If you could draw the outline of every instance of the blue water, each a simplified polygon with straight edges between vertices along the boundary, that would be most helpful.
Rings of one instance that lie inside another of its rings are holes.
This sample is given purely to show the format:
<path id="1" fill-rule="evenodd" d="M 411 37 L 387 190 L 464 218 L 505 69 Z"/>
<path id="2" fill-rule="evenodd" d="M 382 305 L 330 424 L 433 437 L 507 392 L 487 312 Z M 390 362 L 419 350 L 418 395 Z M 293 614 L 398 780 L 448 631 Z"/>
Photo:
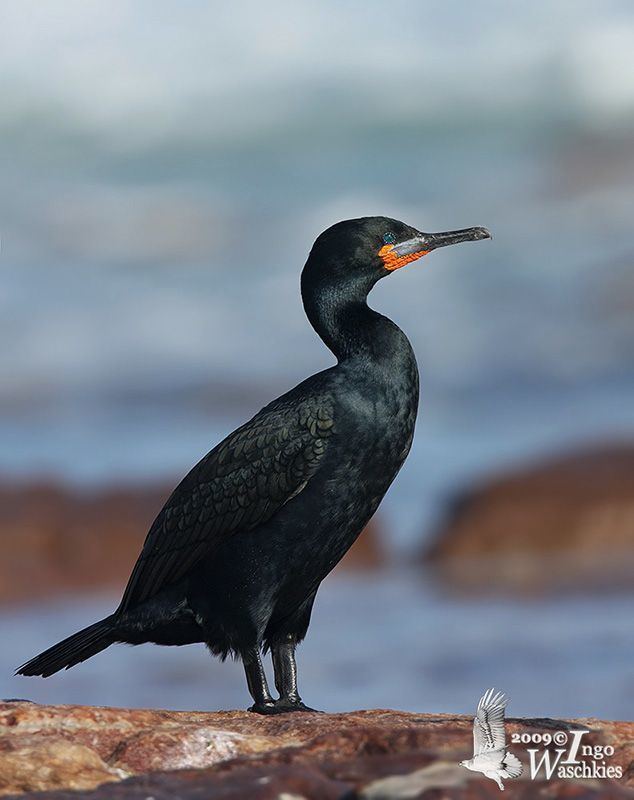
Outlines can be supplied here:
<path id="1" fill-rule="evenodd" d="M 329 578 L 320 589 L 309 634 L 299 653 L 301 689 L 308 704 L 327 711 L 382 707 L 431 712 L 470 713 L 484 689 L 492 685 L 504 689 L 511 696 L 509 714 L 537 716 L 596 716 L 600 718 L 631 719 L 634 715 L 634 642 L 631 631 L 634 602 L 632 597 L 559 598 L 533 602 L 456 600 L 434 594 L 416 573 L 399 573 L 360 578 Z M 19 662 L 50 643 L 112 610 L 117 598 L 82 598 L 6 613 L 0 619 L 0 635 L 5 644 L 0 652 L 0 697 L 19 697 L 47 703 L 73 703 L 208 710 L 245 707 L 248 702 L 241 665 L 233 662 L 221 663 L 209 656 L 202 645 L 174 648 L 115 646 L 82 665 L 46 680 L 7 677 Z"/>
<path id="2" fill-rule="evenodd" d="M 343 139 L 332 162 L 311 146 L 302 151 L 303 177 L 279 169 L 270 147 L 223 152 L 224 171 L 205 182 L 184 159 L 180 181 L 168 176 L 136 197 L 138 179 L 110 177 L 107 185 L 88 186 L 88 175 L 58 188 L 85 198 L 59 222 L 57 248 L 36 241 L 27 255 L 19 250 L 20 236 L 4 241 L 0 301 L 0 336 L 12 345 L 0 351 L 0 471 L 24 474 L 48 472 L 79 482 L 111 480 L 132 475 L 178 475 L 227 432 L 274 396 L 333 361 L 306 322 L 299 299 L 298 276 L 311 240 L 323 227 L 347 215 L 390 213 L 428 230 L 483 223 L 492 229 L 495 240 L 443 250 L 383 281 L 372 294 L 371 304 L 397 321 L 411 339 L 420 362 L 422 383 L 421 417 L 413 459 L 425 481 L 435 480 L 420 449 L 435 447 L 441 474 L 446 462 L 490 468 L 565 445 L 634 434 L 634 278 L 630 215 L 624 211 L 634 203 L 633 184 L 614 179 L 596 195 L 588 191 L 559 195 L 554 184 L 566 152 L 558 140 L 524 133 L 519 142 L 467 138 L 465 130 L 455 142 L 427 133 L 423 143 L 394 130 L 363 146 Z M 199 255 L 188 252 L 186 240 L 180 243 L 181 255 L 159 258 L 153 249 L 153 231 L 179 214 L 183 237 L 193 225 L 200 236 L 208 234 L 195 209 L 226 188 L 232 213 Z M 101 215 L 102 192 L 122 201 L 107 207 L 119 221 L 144 209 L 153 221 L 142 242 L 130 241 L 130 230 L 119 231 L 119 255 L 79 235 L 86 214 Z M 176 194 L 155 219 L 150 208 L 154 191 Z M 390 170 L 370 169 L 381 151 L 389 155 Z M 210 145 L 206 158 L 218 161 L 221 153 Z M 42 220 L 29 219 L 37 235 Z M 568 147 L 582 147 L 573 133 Z M 421 175 L 407 175 L 413 163 Z"/>

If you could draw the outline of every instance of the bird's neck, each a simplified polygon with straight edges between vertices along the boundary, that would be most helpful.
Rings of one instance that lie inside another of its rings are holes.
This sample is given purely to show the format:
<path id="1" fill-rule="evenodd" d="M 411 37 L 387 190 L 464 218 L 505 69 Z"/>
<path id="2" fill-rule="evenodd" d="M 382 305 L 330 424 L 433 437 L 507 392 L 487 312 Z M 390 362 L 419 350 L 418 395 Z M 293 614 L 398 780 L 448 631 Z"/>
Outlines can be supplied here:
<path id="1" fill-rule="evenodd" d="M 356 359 L 372 363 L 383 363 L 412 355 L 408 340 L 395 323 L 370 308 L 367 303 L 367 296 L 372 286 L 361 283 L 357 286 L 320 286 L 317 291 L 308 291 L 302 286 L 303 303 L 308 319 L 319 336 L 340 362 Z"/>

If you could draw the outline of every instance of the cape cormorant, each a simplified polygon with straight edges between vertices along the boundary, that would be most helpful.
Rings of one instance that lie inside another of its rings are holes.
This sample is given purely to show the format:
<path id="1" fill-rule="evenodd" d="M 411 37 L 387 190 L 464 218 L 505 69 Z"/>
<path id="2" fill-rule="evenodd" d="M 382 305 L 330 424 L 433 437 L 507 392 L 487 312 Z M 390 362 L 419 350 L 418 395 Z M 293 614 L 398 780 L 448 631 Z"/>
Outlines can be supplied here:
<path id="1" fill-rule="evenodd" d="M 419 392 L 417 363 L 408 339 L 395 323 L 368 307 L 367 295 L 378 280 L 435 249 L 456 243 L 491 238 L 486 228 L 477 227 L 435 234 L 423 233 L 401 222 L 383 217 L 369 217 L 338 222 L 317 237 L 301 276 L 302 299 L 309 322 L 337 359 L 336 365 L 312 376 L 268 405 L 208 453 L 177 486 L 152 525 L 116 612 L 57 644 L 18 668 L 18 674 L 47 676 L 86 660 L 116 642 L 174 645 L 204 642 L 212 653 L 224 658 L 229 654 L 242 658 L 254 711 L 267 714 L 308 709 L 298 693 L 295 647 L 305 636 L 318 586 L 345 554 L 374 513 L 410 451 L 417 412 Z M 271 650 L 278 699 L 273 698 L 268 688 L 260 653 Z"/>

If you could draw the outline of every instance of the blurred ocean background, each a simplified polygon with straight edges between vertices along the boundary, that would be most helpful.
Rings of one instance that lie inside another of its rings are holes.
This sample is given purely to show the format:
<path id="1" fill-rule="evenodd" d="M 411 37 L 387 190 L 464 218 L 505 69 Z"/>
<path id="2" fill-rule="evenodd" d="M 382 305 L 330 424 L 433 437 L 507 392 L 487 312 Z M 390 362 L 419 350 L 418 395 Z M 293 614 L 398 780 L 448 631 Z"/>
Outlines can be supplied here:
<path id="1" fill-rule="evenodd" d="M 318 232 L 345 217 L 382 214 L 430 231 L 485 224 L 494 242 L 444 250 L 380 283 L 370 301 L 408 332 L 421 366 L 422 400 L 414 448 L 380 512 L 392 566 L 380 575 L 335 576 L 323 584 L 309 637 L 300 655 L 306 701 L 329 710 L 378 706 L 449 712 L 469 712 L 485 687 L 495 684 L 511 694 L 511 714 L 634 717 L 634 601 L 630 595 L 475 601 L 443 596 L 403 565 L 431 532 L 453 491 L 528 459 L 593 442 L 620 441 L 634 436 L 634 7 L 626 0 L 433 2 L 169 3 L 162 0 L 39 3 L 0 1 L 0 422 L 0 472 L 13 480 L 46 476 L 84 486 L 175 478 L 267 401 L 333 360 L 306 322 L 299 298 L 299 273 Z M 90 597 L 0 611 L 0 695 L 51 701 L 196 708 L 243 707 L 247 702 L 240 665 L 215 663 L 198 648 L 114 648 L 87 664 L 44 682 L 9 677 L 16 664 L 109 609 L 117 598 Z"/>

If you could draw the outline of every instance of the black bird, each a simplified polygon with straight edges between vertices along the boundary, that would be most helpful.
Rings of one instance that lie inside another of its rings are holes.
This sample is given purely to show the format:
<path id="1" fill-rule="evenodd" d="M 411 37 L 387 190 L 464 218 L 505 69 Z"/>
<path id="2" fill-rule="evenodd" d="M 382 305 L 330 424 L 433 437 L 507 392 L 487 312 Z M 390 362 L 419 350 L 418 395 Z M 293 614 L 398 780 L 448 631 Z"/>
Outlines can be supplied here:
<path id="1" fill-rule="evenodd" d="M 180 645 L 203 641 L 214 655 L 242 658 L 254 711 L 266 714 L 307 710 L 298 693 L 295 648 L 306 634 L 318 586 L 359 536 L 403 464 L 412 442 L 419 398 L 418 368 L 410 343 L 396 324 L 367 306 L 367 295 L 378 280 L 439 247 L 491 237 L 486 229 L 479 227 L 433 234 L 423 233 L 401 222 L 383 217 L 367 217 L 337 223 L 317 237 L 301 276 L 302 299 L 309 322 L 337 359 L 337 364 L 307 379 L 268 405 L 208 453 L 177 486 L 152 525 L 116 612 L 57 644 L 18 668 L 17 674 L 47 676 L 88 659 L 114 643 Z M 271 650 L 278 700 L 270 694 L 260 654 Z"/>

